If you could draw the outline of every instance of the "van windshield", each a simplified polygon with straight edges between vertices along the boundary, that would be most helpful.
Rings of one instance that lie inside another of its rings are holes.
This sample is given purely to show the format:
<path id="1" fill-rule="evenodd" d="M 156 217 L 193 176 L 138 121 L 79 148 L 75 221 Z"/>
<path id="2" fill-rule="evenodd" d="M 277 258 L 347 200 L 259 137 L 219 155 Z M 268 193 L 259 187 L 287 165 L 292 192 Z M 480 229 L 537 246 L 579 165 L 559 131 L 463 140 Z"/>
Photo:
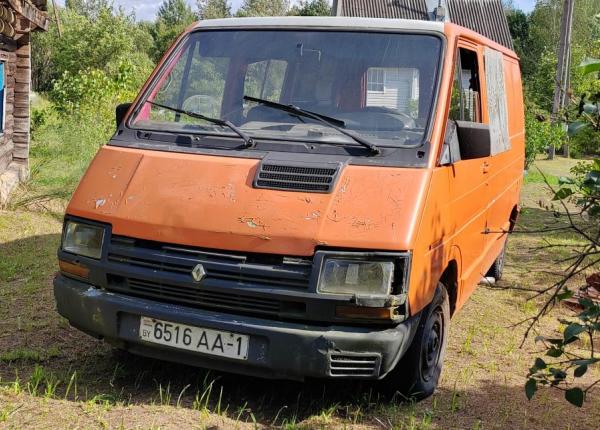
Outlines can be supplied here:
<path id="1" fill-rule="evenodd" d="M 173 54 L 142 99 L 130 124 L 134 128 L 186 134 L 225 135 L 240 138 L 224 121 L 232 124 L 252 139 L 288 140 L 350 145 L 358 145 L 352 135 L 378 146 L 416 146 L 422 143 L 430 121 L 437 86 L 442 44 L 440 37 L 424 34 L 335 31 L 277 30 L 204 30 L 191 33 Z M 324 121 L 298 114 L 277 104 L 295 107 L 319 115 Z M 208 121 L 200 116 L 222 121 Z M 180 111 L 196 114 L 188 115 Z"/>

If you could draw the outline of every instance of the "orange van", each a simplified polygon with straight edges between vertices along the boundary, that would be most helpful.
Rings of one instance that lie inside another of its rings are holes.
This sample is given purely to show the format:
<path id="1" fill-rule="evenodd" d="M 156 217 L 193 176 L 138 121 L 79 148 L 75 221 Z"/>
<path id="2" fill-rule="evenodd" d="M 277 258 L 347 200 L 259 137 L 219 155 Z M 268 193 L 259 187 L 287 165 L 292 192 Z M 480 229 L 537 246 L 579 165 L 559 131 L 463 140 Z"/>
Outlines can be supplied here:
<path id="1" fill-rule="evenodd" d="M 389 387 L 416 398 L 432 394 L 440 376 L 451 316 L 462 306 L 484 276 L 501 277 L 507 236 L 517 217 L 524 162 L 524 116 L 519 63 L 515 53 L 476 33 L 450 23 L 383 19 L 286 17 L 203 21 L 186 31 L 165 56 L 134 103 L 117 107 L 118 128 L 111 141 L 98 152 L 67 208 L 54 288 L 58 310 L 74 327 L 132 353 L 214 369 L 273 378 L 357 378 L 381 380 Z"/>

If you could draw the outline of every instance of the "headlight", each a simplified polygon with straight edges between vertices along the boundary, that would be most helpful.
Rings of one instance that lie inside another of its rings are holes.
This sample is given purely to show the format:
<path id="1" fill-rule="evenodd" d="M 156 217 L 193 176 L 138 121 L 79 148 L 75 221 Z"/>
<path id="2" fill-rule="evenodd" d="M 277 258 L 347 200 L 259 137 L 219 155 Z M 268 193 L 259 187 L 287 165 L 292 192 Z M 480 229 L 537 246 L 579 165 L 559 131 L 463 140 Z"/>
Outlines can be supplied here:
<path id="1" fill-rule="evenodd" d="M 334 294 L 359 294 L 382 295 L 390 294 L 392 284 L 394 277 L 394 261 L 364 261 L 352 259 L 338 258 L 330 258 L 326 257 L 322 265 L 318 288 L 319 292 Z"/>
<path id="2" fill-rule="evenodd" d="M 65 226 L 63 238 L 62 250 L 71 253 L 95 259 L 101 259 L 102 247 L 104 236 L 104 228 L 72 221 L 68 221 Z"/>

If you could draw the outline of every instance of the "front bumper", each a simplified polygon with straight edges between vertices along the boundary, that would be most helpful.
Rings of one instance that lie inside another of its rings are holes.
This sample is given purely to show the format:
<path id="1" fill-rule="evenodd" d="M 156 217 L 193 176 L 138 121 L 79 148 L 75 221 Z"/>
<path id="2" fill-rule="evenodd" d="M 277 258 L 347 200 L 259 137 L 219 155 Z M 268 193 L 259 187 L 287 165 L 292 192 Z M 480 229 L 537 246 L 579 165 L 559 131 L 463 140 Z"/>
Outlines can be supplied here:
<path id="1" fill-rule="evenodd" d="M 229 372 L 270 378 L 301 379 L 306 377 L 329 378 L 343 377 L 369 379 L 380 379 L 393 369 L 410 344 L 419 322 L 418 315 L 392 328 L 308 325 L 298 322 L 289 322 L 194 309 L 111 293 L 76 280 L 57 275 L 54 281 L 54 290 L 58 312 L 75 327 L 95 337 L 103 339 L 135 354 L 207 368 Z M 250 335 L 248 360 L 242 361 L 186 351 L 142 341 L 139 336 L 139 323 L 141 315 L 163 320 L 200 327 Z"/>

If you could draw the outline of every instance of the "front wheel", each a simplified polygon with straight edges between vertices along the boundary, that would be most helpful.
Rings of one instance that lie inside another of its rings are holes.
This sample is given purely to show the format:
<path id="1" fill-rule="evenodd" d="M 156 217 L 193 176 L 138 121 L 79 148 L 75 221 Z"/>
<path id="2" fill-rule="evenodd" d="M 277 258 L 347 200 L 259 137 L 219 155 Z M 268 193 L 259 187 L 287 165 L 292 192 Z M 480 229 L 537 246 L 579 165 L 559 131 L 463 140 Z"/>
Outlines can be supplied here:
<path id="1" fill-rule="evenodd" d="M 449 299 L 447 291 L 444 285 L 439 283 L 434 298 L 428 307 L 424 309 L 418 328 L 410 347 L 394 369 L 383 381 L 387 393 L 399 393 L 404 399 L 421 400 L 432 395 L 437 387 L 443 364 L 447 343 L 448 331 L 450 318 Z"/>

